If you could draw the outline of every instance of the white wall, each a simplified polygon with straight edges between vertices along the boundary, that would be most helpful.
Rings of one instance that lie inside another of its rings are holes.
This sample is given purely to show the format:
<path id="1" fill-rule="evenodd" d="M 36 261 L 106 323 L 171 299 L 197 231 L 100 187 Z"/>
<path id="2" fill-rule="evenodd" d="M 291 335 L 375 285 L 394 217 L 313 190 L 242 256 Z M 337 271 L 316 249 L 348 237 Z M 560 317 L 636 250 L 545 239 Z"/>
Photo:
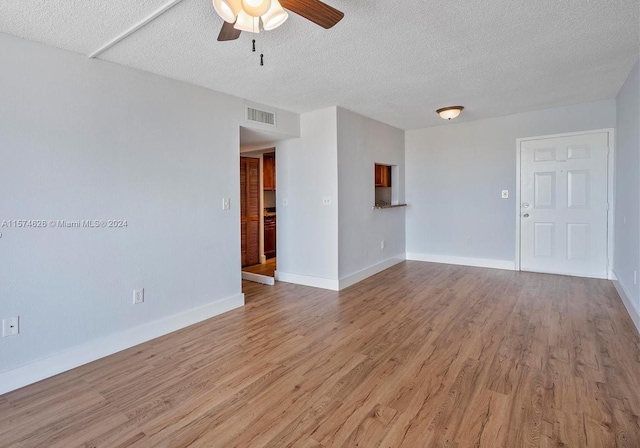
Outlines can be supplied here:
<path id="1" fill-rule="evenodd" d="M 202 307 L 233 298 L 231 307 L 241 305 L 239 210 L 239 126 L 244 123 L 244 100 L 154 75 L 0 34 L 0 186 L 0 220 L 127 220 L 128 227 L 119 229 L 2 228 L 0 242 L 0 317 L 20 316 L 20 335 L 0 339 L 0 373 L 79 347 L 88 347 L 102 354 L 106 338 L 165 320 L 195 309 L 195 319 L 208 317 Z M 146 303 L 132 306 L 132 289 L 144 287 Z M 295 114 L 284 113 L 284 124 L 295 134 Z M 231 198 L 231 211 L 223 211 L 221 204 L 223 197 Z M 135 337 L 118 344 L 136 343 Z"/>
<path id="2" fill-rule="evenodd" d="M 279 142 L 277 146 L 277 259 L 277 275 L 279 279 L 333 289 L 337 289 L 338 273 L 338 196 L 336 107 L 306 113 L 300 116 L 300 138 Z M 323 197 L 331 198 L 331 206 L 323 205 Z M 284 198 L 288 200 L 288 206 L 283 205 Z"/>
<path id="3" fill-rule="evenodd" d="M 515 261 L 515 237 L 516 139 L 520 138 L 615 127 L 616 119 L 615 100 L 597 102 L 543 110 L 490 119 L 459 123 L 451 122 L 437 127 L 406 132 L 406 197 L 408 205 L 406 220 L 407 253 L 431 256 L 446 256 L 467 259 L 497 260 L 498 265 L 512 265 Z M 502 189 L 509 189 L 510 199 L 501 199 Z"/>
<path id="4" fill-rule="evenodd" d="M 635 66 L 616 98 L 617 112 L 616 155 L 615 216 L 615 247 L 613 267 L 616 276 L 625 293 L 635 308 L 637 314 L 640 314 L 640 285 L 634 283 L 634 270 L 640 276 L 640 61 Z"/>
<path id="5" fill-rule="evenodd" d="M 371 209 L 375 202 L 374 175 L 374 164 L 379 163 L 398 166 L 399 177 L 392 180 L 394 188 L 398 189 L 398 202 L 404 202 L 404 131 L 338 107 L 337 114 L 338 175 L 339 203 L 339 277 L 343 279 L 363 270 L 372 268 L 392 258 L 404 259 L 405 247 L 405 208 L 398 208 L 379 210 Z M 381 250 L 381 241 L 385 241 L 385 248 Z"/>

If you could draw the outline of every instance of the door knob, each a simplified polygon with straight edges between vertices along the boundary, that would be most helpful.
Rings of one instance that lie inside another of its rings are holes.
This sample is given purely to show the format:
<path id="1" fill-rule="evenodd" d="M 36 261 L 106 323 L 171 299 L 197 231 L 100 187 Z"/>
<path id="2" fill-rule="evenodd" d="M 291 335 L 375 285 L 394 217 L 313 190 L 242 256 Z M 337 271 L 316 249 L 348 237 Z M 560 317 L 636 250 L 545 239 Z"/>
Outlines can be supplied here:
<path id="1" fill-rule="evenodd" d="M 528 212 L 527 214 L 526 212 L 523 216 L 524 218 L 528 218 L 529 216 Z"/>

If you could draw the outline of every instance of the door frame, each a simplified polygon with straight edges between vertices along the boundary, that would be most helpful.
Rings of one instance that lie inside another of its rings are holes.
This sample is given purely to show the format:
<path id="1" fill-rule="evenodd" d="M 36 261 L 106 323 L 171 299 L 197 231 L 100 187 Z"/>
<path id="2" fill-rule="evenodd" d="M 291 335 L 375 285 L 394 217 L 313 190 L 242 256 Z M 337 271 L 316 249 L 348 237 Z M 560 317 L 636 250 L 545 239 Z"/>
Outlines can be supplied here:
<path id="1" fill-rule="evenodd" d="M 615 213 L 614 192 L 615 184 L 614 180 L 615 170 L 615 128 L 605 128 L 594 130 L 537 136 L 516 139 L 516 196 L 515 194 L 516 234 L 515 271 L 521 271 L 521 257 L 520 251 L 521 245 L 521 212 L 520 208 L 521 200 L 521 144 L 526 141 L 591 134 L 608 132 L 608 141 L 607 198 L 608 203 L 607 220 L 607 279 L 613 279 L 612 265 L 614 246 L 614 217 Z"/>

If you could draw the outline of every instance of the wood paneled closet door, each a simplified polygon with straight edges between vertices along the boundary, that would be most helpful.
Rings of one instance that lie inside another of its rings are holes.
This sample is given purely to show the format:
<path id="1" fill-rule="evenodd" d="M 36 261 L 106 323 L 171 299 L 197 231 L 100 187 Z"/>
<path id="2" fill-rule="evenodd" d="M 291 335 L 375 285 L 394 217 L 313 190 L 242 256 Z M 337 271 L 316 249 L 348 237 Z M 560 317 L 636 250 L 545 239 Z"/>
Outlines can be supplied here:
<path id="1" fill-rule="evenodd" d="M 259 196 L 260 192 L 259 179 L 259 159 L 244 157 L 240 157 L 240 179 L 241 201 L 241 245 L 242 267 L 258 264 L 260 262 L 259 257 L 259 214 L 260 201 Z"/>

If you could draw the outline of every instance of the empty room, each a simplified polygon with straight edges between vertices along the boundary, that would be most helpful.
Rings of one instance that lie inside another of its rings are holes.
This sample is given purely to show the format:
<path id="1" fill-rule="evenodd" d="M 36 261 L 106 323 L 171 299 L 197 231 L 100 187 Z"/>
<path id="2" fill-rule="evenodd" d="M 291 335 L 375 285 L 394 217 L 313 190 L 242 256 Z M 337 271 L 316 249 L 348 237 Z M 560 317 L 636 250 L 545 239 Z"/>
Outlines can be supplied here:
<path id="1" fill-rule="evenodd" d="M 221 448 L 640 447 L 640 4 L 637 0 L 456 2 L 367 0 L 103 0 L 83 1 L 1 0 L 0 11 L 0 447 L 217 447 Z"/>

